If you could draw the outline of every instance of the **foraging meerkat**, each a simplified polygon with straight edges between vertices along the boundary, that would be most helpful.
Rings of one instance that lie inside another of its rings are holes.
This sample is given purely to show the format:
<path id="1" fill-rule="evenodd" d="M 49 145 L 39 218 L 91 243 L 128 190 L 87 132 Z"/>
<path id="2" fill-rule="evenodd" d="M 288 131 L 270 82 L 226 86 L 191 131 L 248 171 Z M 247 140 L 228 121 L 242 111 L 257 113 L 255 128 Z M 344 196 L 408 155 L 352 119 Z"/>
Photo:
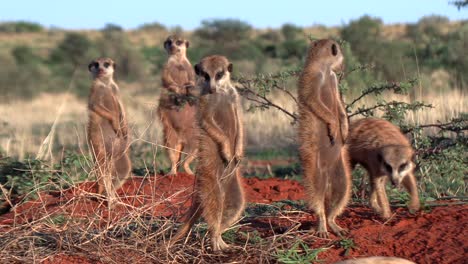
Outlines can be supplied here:
<path id="1" fill-rule="evenodd" d="M 347 151 L 344 145 L 348 131 L 347 115 L 342 103 L 338 88 L 338 82 L 335 71 L 342 69 L 343 57 L 339 44 L 332 40 L 324 39 L 315 41 L 310 45 L 303 70 L 298 81 L 298 94 L 299 124 L 298 131 L 300 159 L 304 170 L 304 178 L 309 205 L 318 216 L 318 227 L 316 231 L 317 236 L 324 238 L 329 236 L 327 224 L 335 234 L 340 235 L 348 234 L 348 230 L 342 228 L 336 224 L 335 219 L 342 211 L 348 202 L 350 195 L 351 182 Z"/>
<path id="2" fill-rule="evenodd" d="M 196 117 L 197 105 L 183 104 L 180 95 L 185 96 L 195 86 L 195 77 L 194 70 L 191 65 L 186 56 L 186 50 L 189 46 L 189 42 L 177 36 L 169 36 L 164 43 L 164 47 L 168 53 L 169 57 L 167 62 L 163 69 L 162 76 L 162 84 L 164 89 L 161 93 L 158 110 L 158 114 L 163 125 L 164 144 L 167 148 L 169 158 L 171 162 L 171 170 L 169 174 L 176 174 L 182 151 L 186 152 L 187 156 L 183 165 L 185 171 L 190 174 L 194 174 L 190 167 L 190 163 L 195 159 L 197 150 L 196 141 L 196 134 L 197 130 L 195 121 Z"/>
<path id="3" fill-rule="evenodd" d="M 402 258 L 392 257 L 387 257 L 373 256 L 375 257 L 369 257 L 363 258 L 351 259 L 337 262 L 334 264 L 416 264 L 413 262 Z"/>
<path id="4" fill-rule="evenodd" d="M 367 171 L 370 177 L 371 188 L 370 203 L 374 210 L 380 214 L 385 220 L 391 216 L 389 203 L 384 186 L 389 178 L 395 187 L 402 184 L 409 193 L 411 198 L 408 206 L 410 210 L 419 210 L 420 206 L 416 181 L 414 174 L 415 165 L 413 161 L 414 153 L 413 149 L 409 141 L 401 132 L 399 128 L 386 120 L 374 118 L 364 118 L 351 123 L 349 135 L 347 143 L 351 160 L 352 169 L 358 163 L 362 165 Z"/>
<path id="5" fill-rule="evenodd" d="M 233 67 L 226 57 L 216 55 L 203 58 L 199 64 L 195 65 L 195 71 L 198 77 L 197 87 L 200 91 L 199 111 L 197 121 L 200 128 L 198 161 L 194 201 L 187 214 L 187 219 L 174 238 L 174 242 L 185 236 L 197 219 L 201 216 L 206 220 L 211 236 L 212 250 L 217 251 L 222 250 L 228 247 L 221 237 L 223 232 L 239 219 L 245 205 L 244 193 L 240 181 L 240 173 L 239 164 L 243 155 L 243 128 L 238 95 L 230 80 L 230 75 Z"/>
<path id="6" fill-rule="evenodd" d="M 92 61 L 88 66 L 89 71 L 92 73 L 93 79 L 88 102 L 89 118 L 87 130 L 88 140 L 94 160 L 98 181 L 98 194 L 103 194 L 105 190 L 108 199 L 115 198 L 115 191 L 122 186 L 126 179 L 130 176 L 131 168 L 131 163 L 128 152 L 129 144 L 128 126 L 123 106 L 119 98 L 119 88 L 113 79 L 113 75 L 115 68 L 115 64 L 111 58 L 99 58 Z"/>

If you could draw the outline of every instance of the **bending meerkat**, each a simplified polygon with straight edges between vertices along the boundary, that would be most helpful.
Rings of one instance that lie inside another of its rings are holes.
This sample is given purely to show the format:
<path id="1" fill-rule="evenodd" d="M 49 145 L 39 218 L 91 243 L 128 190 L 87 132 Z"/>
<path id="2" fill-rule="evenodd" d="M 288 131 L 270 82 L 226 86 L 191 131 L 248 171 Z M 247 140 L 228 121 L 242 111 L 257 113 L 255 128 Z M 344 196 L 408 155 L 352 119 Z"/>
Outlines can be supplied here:
<path id="1" fill-rule="evenodd" d="M 87 130 L 88 139 L 95 164 L 95 171 L 97 175 L 98 187 L 98 194 L 106 193 L 108 199 L 112 200 L 115 196 L 115 191 L 122 186 L 122 185 L 130 175 L 131 169 L 131 162 L 128 154 L 129 142 L 128 127 L 123 106 L 119 98 L 119 88 L 113 79 L 113 75 L 115 68 L 115 64 L 111 58 L 99 58 L 92 61 L 88 66 L 89 71 L 92 73 L 93 79 L 88 101 L 89 118 Z"/>
<path id="2" fill-rule="evenodd" d="M 310 207 L 314 210 L 318 217 L 318 227 L 316 231 L 317 236 L 324 238 L 329 236 L 326 223 L 336 235 L 348 234 L 348 230 L 342 228 L 336 224 L 335 219 L 342 211 L 350 198 L 351 180 L 347 151 L 344 145 L 348 131 L 348 124 L 347 115 L 340 97 L 338 86 L 338 82 L 335 71 L 341 69 L 343 64 L 343 57 L 339 44 L 332 40 L 324 39 L 311 42 L 306 59 L 305 65 L 298 82 L 298 95 L 299 123 L 298 132 L 300 157 L 304 172 L 304 179 Z"/>
<path id="3" fill-rule="evenodd" d="M 195 65 L 195 71 L 198 77 L 197 87 L 200 91 L 199 111 L 197 120 L 200 128 L 199 143 L 199 152 L 194 200 L 187 214 L 187 218 L 172 241 L 174 242 L 186 235 L 197 219 L 201 216 L 206 220 L 211 236 L 212 250 L 217 251 L 222 250 L 228 247 L 221 237 L 223 232 L 239 219 L 245 205 L 244 193 L 240 181 L 241 177 L 239 167 L 243 154 L 243 127 L 238 95 L 230 80 L 230 74 L 232 70 L 232 64 L 224 56 L 214 55 L 203 58 L 199 64 Z"/>
<path id="4" fill-rule="evenodd" d="M 196 141 L 196 123 L 195 123 L 197 107 L 187 103 L 183 105 L 180 95 L 186 95 L 195 86 L 195 75 L 192 66 L 186 56 L 186 50 L 189 46 L 189 42 L 177 36 L 169 36 L 164 43 L 164 47 L 168 53 L 169 57 L 167 62 L 163 69 L 162 76 L 162 84 L 165 89 L 161 93 L 158 110 L 158 114 L 163 125 L 164 143 L 167 148 L 169 158 L 171 162 L 171 170 L 168 174 L 176 174 L 178 165 L 183 151 L 187 153 L 186 159 L 183 165 L 185 171 L 190 174 L 194 174 L 190 167 L 190 163 L 195 159 L 197 150 Z"/>
<path id="5" fill-rule="evenodd" d="M 374 118 L 364 118 L 351 123 L 349 137 L 347 143 L 351 160 L 351 165 L 353 169 L 358 162 L 366 169 L 370 177 L 371 188 L 370 203 L 374 210 L 380 214 L 382 218 L 387 219 L 391 216 L 390 205 L 384 188 L 388 178 L 396 187 L 402 184 L 409 193 L 411 198 L 408 209 L 417 211 L 420 207 L 418 193 L 414 171 L 415 165 L 413 161 L 414 153 L 413 149 L 409 141 L 401 132 L 399 128 L 386 120 Z"/>

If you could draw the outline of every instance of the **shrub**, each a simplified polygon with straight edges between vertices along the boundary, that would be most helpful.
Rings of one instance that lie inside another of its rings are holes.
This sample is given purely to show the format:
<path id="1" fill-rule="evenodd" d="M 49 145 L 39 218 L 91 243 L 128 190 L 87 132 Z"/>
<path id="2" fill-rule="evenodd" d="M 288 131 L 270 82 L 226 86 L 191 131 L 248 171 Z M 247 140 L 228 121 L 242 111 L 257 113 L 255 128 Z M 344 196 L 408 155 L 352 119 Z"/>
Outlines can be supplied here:
<path id="1" fill-rule="evenodd" d="M 24 21 L 19 21 L 17 22 L 8 22 L 0 23 L 0 32 L 11 33 L 36 32 L 40 32 L 44 30 L 43 26 L 37 23 L 30 22 Z"/>

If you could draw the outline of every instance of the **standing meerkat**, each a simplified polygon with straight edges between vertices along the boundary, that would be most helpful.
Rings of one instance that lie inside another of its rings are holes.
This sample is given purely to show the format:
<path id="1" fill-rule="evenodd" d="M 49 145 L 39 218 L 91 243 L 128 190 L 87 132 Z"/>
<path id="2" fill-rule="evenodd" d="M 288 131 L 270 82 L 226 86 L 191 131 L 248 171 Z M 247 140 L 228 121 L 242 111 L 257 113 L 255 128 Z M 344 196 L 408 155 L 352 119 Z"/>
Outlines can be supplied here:
<path id="1" fill-rule="evenodd" d="M 203 58 L 199 64 L 195 65 L 195 73 L 199 76 L 197 84 L 200 94 L 199 109 L 197 121 L 200 128 L 199 143 L 199 152 L 194 200 L 187 214 L 187 219 L 174 238 L 174 242 L 186 235 L 197 219 L 201 216 L 206 220 L 211 236 L 212 250 L 217 251 L 222 250 L 228 247 L 221 237 L 223 232 L 239 219 L 245 205 L 244 193 L 240 182 L 241 178 L 239 167 L 243 154 L 243 128 L 238 95 L 230 80 L 230 75 L 233 67 L 226 57 L 216 55 Z"/>
<path id="2" fill-rule="evenodd" d="M 194 174 L 189 165 L 195 159 L 197 150 L 196 141 L 196 123 L 195 123 L 197 107 L 186 103 L 185 104 L 181 101 L 182 96 L 188 95 L 189 91 L 195 86 L 195 77 L 194 70 L 186 56 L 186 50 L 189 46 L 189 42 L 177 36 L 169 36 L 163 45 L 169 56 L 168 60 L 163 69 L 162 76 L 162 85 L 164 89 L 161 93 L 158 110 L 158 114 L 163 125 L 164 144 L 167 148 L 169 158 L 171 162 L 171 170 L 168 174 L 176 174 L 182 151 L 186 152 L 187 156 L 183 165 L 185 171 L 190 174 Z"/>
<path id="3" fill-rule="evenodd" d="M 115 197 L 115 191 L 122 186 L 122 185 L 130 175 L 131 169 L 131 162 L 128 154 L 129 142 L 128 127 L 123 106 L 119 98 L 119 88 L 113 79 L 113 75 L 115 68 L 115 64 L 113 60 L 109 58 L 99 58 L 92 61 L 88 66 L 89 71 L 92 73 L 93 79 L 88 102 L 89 118 L 87 130 L 88 139 L 95 164 L 95 171 L 97 175 L 98 183 L 98 194 L 106 193 L 107 197 L 111 200 Z"/>
<path id="4" fill-rule="evenodd" d="M 351 123 L 349 137 L 347 141 L 352 167 L 359 163 L 366 169 L 370 177 L 371 188 L 370 203 L 374 210 L 380 214 L 385 220 L 391 216 L 390 205 L 384 188 L 388 178 L 396 187 L 402 184 L 409 193 L 411 198 L 408 206 L 410 210 L 419 210 L 420 206 L 416 181 L 414 174 L 415 165 L 413 161 L 414 153 L 413 149 L 409 141 L 401 132 L 399 128 L 386 120 L 374 118 L 364 118 Z"/>
<path id="5" fill-rule="evenodd" d="M 347 115 L 342 103 L 338 88 L 338 82 L 335 72 L 343 67 L 343 57 L 339 44 L 332 40 L 324 39 L 315 41 L 310 45 L 303 70 L 298 81 L 298 94 L 299 124 L 298 131 L 300 159 L 303 167 L 305 184 L 309 205 L 318 216 L 318 227 L 316 231 L 317 236 L 324 238 L 328 237 L 327 224 L 335 234 L 340 235 L 348 234 L 348 230 L 342 228 L 336 224 L 335 219 L 342 211 L 350 198 L 351 179 L 347 151 L 344 144 L 348 131 L 348 124 Z"/>

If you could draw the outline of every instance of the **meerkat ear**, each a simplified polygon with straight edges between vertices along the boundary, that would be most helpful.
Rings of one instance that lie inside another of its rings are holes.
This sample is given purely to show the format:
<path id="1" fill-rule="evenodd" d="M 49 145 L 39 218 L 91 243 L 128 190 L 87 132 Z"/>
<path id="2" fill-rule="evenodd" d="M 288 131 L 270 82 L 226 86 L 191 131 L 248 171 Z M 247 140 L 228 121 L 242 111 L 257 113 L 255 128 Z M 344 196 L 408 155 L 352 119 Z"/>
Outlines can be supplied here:
<path id="1" fill-rule="evenodd" d="M 381 154 L 379 152 L 377 155 L 377 159 L 380 164 L 383 160 L 383 158 Z"/>
<path id="2" fill-rule="evenodd" d="M 233 64 L 231 63 L 230 62 L 227 68 L 230 73 L 232 72 L 233 68 Z"/>
<path id="3" fill-rule="evenodd" d="M 190 45 L 188 40 L 184 43 L 186 44 L 186 48 L 189 48 L 189 44 Z"/>
<path id="4" fill-rule="evenodd" d="M 200 76 L 201 70 L 199 64 L 196 64 L 194 67 L 195 74 L 199 76 Z"/>
<path id="5" fill-rule="evenodd" d="M 117 65 L 114 61 L 113 63 L 113 69 L 116 70 L 117 66 Z"/>
<path id="6" fill-rule="evenodd" d="M 163 45 L 164 49 L 166 49 L 167 51 L 168 47 L 169 40 L 166 40 Z"/>
<path id="7" fill-rule="evenodd" d="M 331 49 L 333 57 L 334 55 L 335 57 L 338 53 L 338 49 L 336 45 L 337 44 L 332 44 Z"/>
<path id="8" fill-rule="evenodd" d="M 89 62 L 88 69 L 91 73 L 92 69 L 94 63 L 92 61 L 90 64 Z"/>

